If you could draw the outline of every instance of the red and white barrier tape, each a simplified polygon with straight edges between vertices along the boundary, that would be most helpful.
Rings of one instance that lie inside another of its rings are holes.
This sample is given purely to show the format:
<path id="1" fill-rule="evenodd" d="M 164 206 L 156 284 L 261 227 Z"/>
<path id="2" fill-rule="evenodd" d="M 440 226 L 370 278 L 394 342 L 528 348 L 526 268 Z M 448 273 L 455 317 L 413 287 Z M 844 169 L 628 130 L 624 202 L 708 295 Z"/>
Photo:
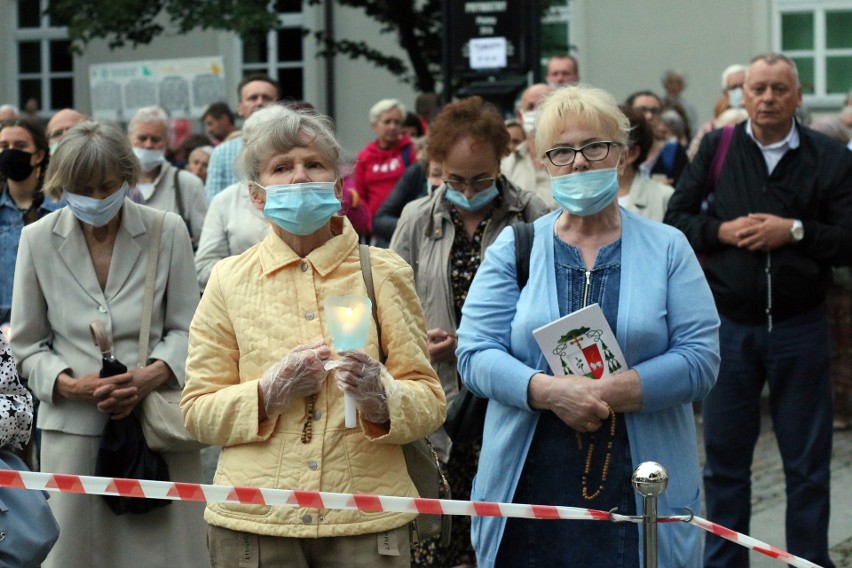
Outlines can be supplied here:
<path id="1" fill-rule="evenodd" d="M 627 516 L 601 510 L 556 506 L 432 499 L 243 487 L 102 477 L 9 470 L 0 470 L 0 487 L 82 494 L 164 499 L 170 500 L 227 503 L 331 509 L 453 515 L 458 516 L 485 516 L 559 520 L 586 520 L 643 523 L 642 517 Z M 657 518 L 659 523 L 682 521 L 798 568 L 821 568 L 820 566 L 748 536 L 725 528 L 700 517 L 688 515 Z"/>

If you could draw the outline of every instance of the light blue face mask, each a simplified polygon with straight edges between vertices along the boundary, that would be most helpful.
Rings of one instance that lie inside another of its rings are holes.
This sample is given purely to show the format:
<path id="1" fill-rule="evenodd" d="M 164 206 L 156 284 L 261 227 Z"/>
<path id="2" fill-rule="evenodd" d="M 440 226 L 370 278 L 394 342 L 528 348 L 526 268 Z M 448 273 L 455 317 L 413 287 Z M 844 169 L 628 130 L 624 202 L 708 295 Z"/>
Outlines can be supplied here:
<path id="1" fill-rule="evenodd" d="M 463 193 L 453 189 L 448 185 L 445 195 L 450 202 L 463 209 L 471 212 L 480 210 L 493 201 L 499 194 L 498 190 L 495 183 L 488 189 L 478 192 L 472 199 L 468 199 Z"/>
<path id="2" fill-rule="evenodd" d="M 114 218 L 123 204 L 129 188 L 126 181 L 120 188 L 111 195 L 103 199 L 97 199 L 64 191 L 64 197 L 69 208 L 77 219 L 84 223 L 97 227 L 102 227 Z"/>
<path id="3" fill-rule="evenodd" d="M 292 234 L 303 236 L 315 232 L 325 225 L 341 208 L 341 204 L 334 192 L 335 182 L 310 182 L 306 183 L 274 185 L 266 187 L 255 184 L 266 191 L 266 201 L 263 211 L 264 216 L 282 229 Z"/>
<path id="4" fill-rule="evenodd" d="M 605 168 L 607 169 L 589 170 L 551 178 L 552 192 L 555 201 L 564 209 L 573 215 L 582 216 L 592 215 L 601 211 L 616 199 L 618 192 L 618 183 L 617 168 Z"/>

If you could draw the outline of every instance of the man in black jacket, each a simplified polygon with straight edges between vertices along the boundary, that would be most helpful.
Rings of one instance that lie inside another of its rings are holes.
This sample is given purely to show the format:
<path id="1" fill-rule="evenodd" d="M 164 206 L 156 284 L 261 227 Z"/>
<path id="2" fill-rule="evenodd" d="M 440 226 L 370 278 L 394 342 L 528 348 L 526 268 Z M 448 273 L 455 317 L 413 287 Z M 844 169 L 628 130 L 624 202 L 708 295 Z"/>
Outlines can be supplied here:
<path id="1" fill-rule="evenodd" d="M 769 385 L 770 410 L 786 474 L 787 494 L 786 530 L 788 551 L 826 567 L 834 566 L 828 555 L 829 490 L 832 429 L 829 335 L 824 303 L 833 264 L 852 264 L 852 154 L 840 144 L 795 122 L 794 115 L 802 97 L 795 62 L 780 54 L 766 54 L 754 58 L 747 70 L 744 101 L 750 120 L 736 127 L 725 156 L 715 154 L 723 149 L 721 129 L 706 136 L 695 159 L 684 172 L 671 199 L 665 221 L 684 231 L 696 252 L 704 257 L 704 268 L 721 316 L 720 338 L 721 364 L 717 385 L 704 402 L 704 428 L 707 459 L 704 474 L 708 518 L 733 530 L 748 533 L 751 511 L 751 464 L 760 426 L 760 398 L 765 382 Z M 708 534 L 704 567 L 748 567 L 748 549 Z M 724 158 L 714 189 L 707 188 L 713 166 Z"/>

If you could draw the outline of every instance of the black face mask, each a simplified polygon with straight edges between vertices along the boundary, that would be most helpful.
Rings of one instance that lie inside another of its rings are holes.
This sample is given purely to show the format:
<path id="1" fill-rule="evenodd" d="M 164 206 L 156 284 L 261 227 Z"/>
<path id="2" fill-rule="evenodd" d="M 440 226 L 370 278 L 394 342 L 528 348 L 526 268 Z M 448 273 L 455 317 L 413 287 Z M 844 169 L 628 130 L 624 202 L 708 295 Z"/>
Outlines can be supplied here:
<path id="1" fill-rule="evenodd" d="M 21 150 L 10 148 L 0 152 L 0 173 L 12 180 L 18 182 L 25 180 L 32 174 L 34 167 L 31 163 L 32 153 Z"/>

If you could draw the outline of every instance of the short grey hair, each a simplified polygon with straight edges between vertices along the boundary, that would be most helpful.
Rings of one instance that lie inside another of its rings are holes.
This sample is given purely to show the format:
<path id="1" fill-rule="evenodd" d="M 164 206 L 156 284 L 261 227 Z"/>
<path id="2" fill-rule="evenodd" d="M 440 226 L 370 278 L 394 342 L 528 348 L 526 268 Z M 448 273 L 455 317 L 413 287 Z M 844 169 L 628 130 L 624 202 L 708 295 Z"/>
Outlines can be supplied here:
<path id="1" fill-rule="evenodd" d="M 43 190 L 49 196 L 57 200 L 61 198 L 63 191 L 76 194 L 76 188 L 102 180 L 111 175 L 115 175 L 132 187 L 136 185 L 140 174 L 139 163 L 126 136 L 119 128 L 111 124 L 89 120 L 74 125 L 60 142 L 52 155 L 46 172 Z"/>
<path id="2" fill-rule="evenodd" d="M 236 160 L 237 171 L 244 180 L 256 182 L 265 162 L 275 154 L 288 152 L 294 148 L 313 145 L 321 157 L 329 163 L 338 177 L 343 152 L 340 144 L 334 136 L 332 122 L 330 118 L 313 110 L 305 109 L 294 110 L 280 104 L 276 104 L 256 111 L 245 122 L 242 130 L 244 145 Z"/>
<path id="3" fill-rule="evenodd" d="M 162 123 L 164 128 L 168 129 L 168 124 L 169 116 L 165 110 L 158 106 L 150 106 L 146 107 L 143 107 L 137 110 L 128 125 L 128 134 L 133 134 L 138 124 L 152 123 L 157 122 Z"/>
<path id="4" fill-rule="evenodd" d="M 188 157 L 190 156 L 197 151 L 200 151 L 206 153 L 208 157 L 212 155 L 213 147 L 214 146 L 207 145 L 203 145 L 205 146 L 200 146 L 193 149 L 190 153 Z"/>
<path id="5" fill-rule="evenodd" d="M 0 111 L 7 111 L 11 110 L 16 116 L 20 114 L 20 113 L 19 109 L 15 106 L 11 104 L 3 104 L 1 105 L 0 106 Z"/>
<path id="6" fill-rule="evenodd" d="M 732 64 L 727 67 L 722 71 L 721 78 L 721 87 L 724 92 L 727 87 L 727 80 L 729 76 L 739 72 L 742 72 L 746 70 L 746 66 L 741 64 Z"/>
<path id="7" fill-rule="evenodd" d="M 748 76 L 748 71 L 751 66 L 758 61 L 762 61 L 769 65 L 774 65 L 779 62 L 787 65 L 791 70 L 796 87 L 800 87 L 799 75 L 797 65 L 794 60 L 783 54 L 775 52 L 763 53 L 752 58 L 749 63 L 749 68 L 746 68 L 746 80 Z"/>
<path id="8" fill-rule="evenodd" d="M 382 99 L 372 106 L 369 112 L 369 120 L 371 125 L 376 124 L 384 113 L 397 108 L 401 113 L 403 117 L 406 115 L 406 108 L 398 99 Z"/>

